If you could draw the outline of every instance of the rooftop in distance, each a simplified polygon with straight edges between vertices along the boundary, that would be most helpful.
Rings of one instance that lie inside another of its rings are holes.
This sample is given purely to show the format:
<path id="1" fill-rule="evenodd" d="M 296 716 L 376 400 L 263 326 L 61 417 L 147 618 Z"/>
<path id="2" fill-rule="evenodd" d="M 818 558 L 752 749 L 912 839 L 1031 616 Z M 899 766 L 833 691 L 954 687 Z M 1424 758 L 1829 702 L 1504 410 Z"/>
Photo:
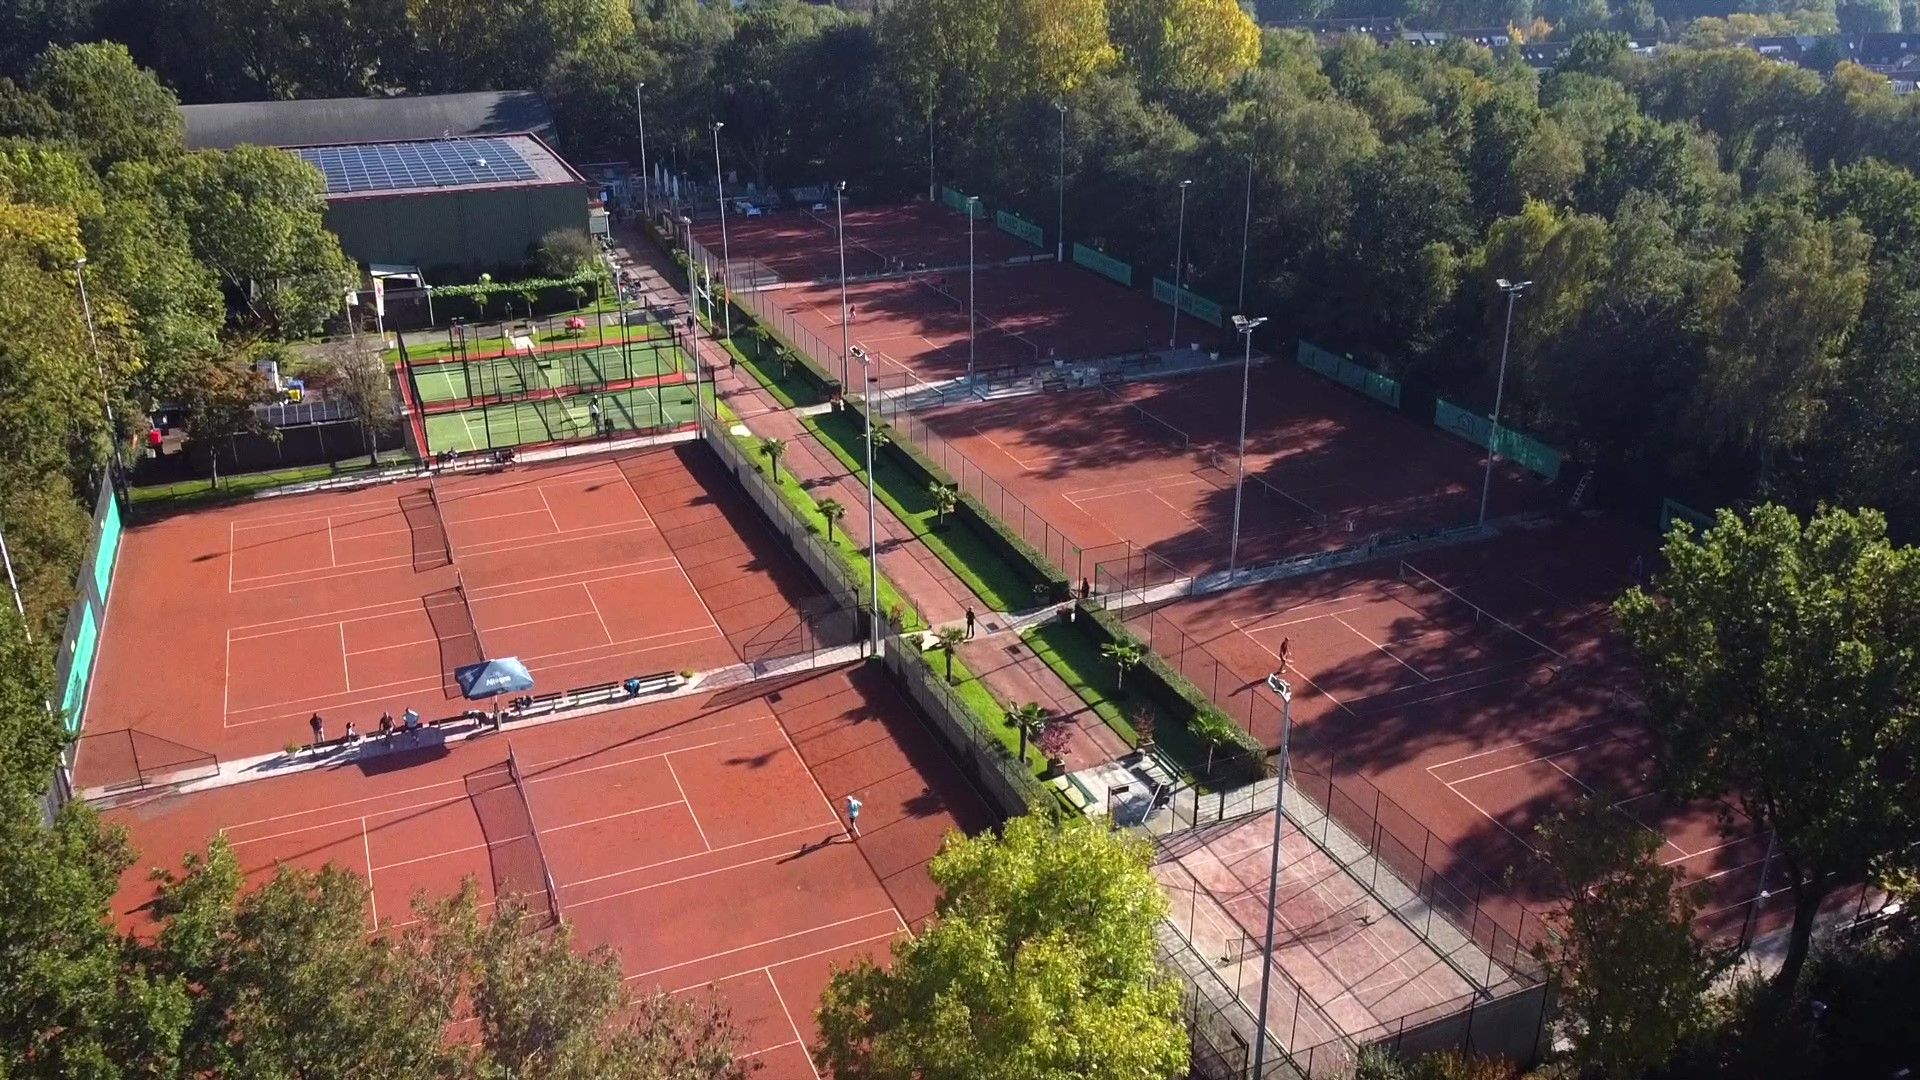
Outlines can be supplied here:
<path id="1" fill-rule="evenodd" d="M 436 139 L 285 147 L 323 172 L 329 199 L 522 185 L 582 184 L 586 181 L 534 135 L 521 133 L 493 137 Z"/>

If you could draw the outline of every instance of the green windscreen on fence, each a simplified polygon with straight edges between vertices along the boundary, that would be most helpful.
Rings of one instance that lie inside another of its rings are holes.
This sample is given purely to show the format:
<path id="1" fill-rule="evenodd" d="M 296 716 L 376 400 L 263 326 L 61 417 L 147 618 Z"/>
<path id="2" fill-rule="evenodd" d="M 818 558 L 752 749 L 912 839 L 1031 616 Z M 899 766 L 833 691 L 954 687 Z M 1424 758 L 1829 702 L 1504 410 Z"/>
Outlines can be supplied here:
<path id="1" fill-rule="evenodd" d="M 1671 498 L 1663 498 L 1659 524 L 1659 531 L 1663 536 L 1669 531 L 1675 521 L 1684 520 L 1695 526 L 1696 535 L 1700 531 L 1713 526 L 1716 520 L 1713 516 L 1694 509 Z"/>
<path id="2" fill-rule="evenodd" d="M 1385 404 L 1397 408 L 1401 406 L 1401 387 L 1396 381 L 1302 339 L 1298 344 L 1297 361 L 1300 365 L 1314 371 Z"/>
<path id="3" fill-rule="evenodd" d="M 961 213 L 966 214 L 970 212 L 970 206 L 968 197 L 958 190 L 950 187 L 942 186 L 941 191 L 941 199 L 949 208 Z M 972 203 L 971 212 L 974 217 L 985 217 L 984 203 Z"/>
<path id="4" fill-rule="evenodd" d="M 87 560 L 79 574 L 76 600 L 70 608 L 56 660 L 55 679 L 59 688 L 64 719 L 70 731 L 80 731 L 117 556 L 122 536 L 122 520 L 117 498 L 108 475 L 102 475 L 92 521 Z"/>
<path id="5" fill-rule="evenodd" d="M 1504 427 L 1499 432 L 1499 445 L 1493 448 L 1495 453 L 1519 464 L 1550 482 L 1557 479 L 1562 460 L 1560 453 L 1523 434 Z M 1492 425 L 1490 419 L 1457 407 L 1443 399 L 1436 399 L 1434 423 L 1483 448 L 1487 447 Z"/>
<path id="6" fill-rule="evenodd" d="M 1224 326 L 1224 313 L 1220 304 L 1183 288 L 1178 289 L 1170 283 L 1156 277 L 1153 281 L 1152 288 L 1154 299 L 1162 303 L 1173 304 L 1176 293 L 1179 299 L 1179 310 L 1218 327 Z"/>
<path id="7" fill-rule="evenodd" d="M 1131 265 L 1080 243 L 1073 244 L 1073 261 L 1083 267 L 1126 286 L 1132 287 L 1133 282 L 1132 277 L 1133 273 Z"/>
<path id="8" fill-rule="evenodd" d="M 1037 247 L 1044 247 L 1044 233 L 1040 226 L 1008 211 L 1001 210 L 995 212 L 995 223 L 1001 230 Z"/>

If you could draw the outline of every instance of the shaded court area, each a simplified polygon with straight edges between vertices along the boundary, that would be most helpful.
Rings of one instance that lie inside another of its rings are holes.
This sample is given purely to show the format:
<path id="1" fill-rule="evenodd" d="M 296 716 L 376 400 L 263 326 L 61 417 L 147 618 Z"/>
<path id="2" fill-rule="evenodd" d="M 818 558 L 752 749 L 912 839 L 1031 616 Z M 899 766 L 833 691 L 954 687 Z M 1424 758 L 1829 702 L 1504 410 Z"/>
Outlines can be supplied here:
<path id="1" fill-rule="evenodd" d="M 791 283 L 839 279 L 840 259 L 833 201 L 830 196 L 820 210 L 807 205 L 764 210 L 760 216 L 744 216 L 729 202 L 724 246 L 719 217 L 708 217 L 693 225 L 694 241 L 709 252 L 717 273 L 723 253 L 732 262 L 736 283 L 757 282 L 770 278 Z M 844 206 L 848 277 L 863 277 L 926 268 L 965 267 L 968 261 L 968 220 L 961 214 L 936 203 L 920 201 L 882 206 Z M 976 220 L 973 225 L 973 251 L 975 264 L 991 264 L 1038 254 L 1038 250 L 998 230 L 991 220 Z"/>
<path id="2" fill-rule="evenodd" d="M 123 925 L 142 929 L 153 890 L 147 867 L 171 867 L 221 833 L 231 842 L 250 883 L 261 883 L 282 864 L 314 868 L 332 862 L 367 878 L 372 888 L 365 915 L 369 931 L 412 922 L 415 896 L 445 894 L 472 876 L 489 907 L 500 895 L 522 894 L 536 912 L 552 908 L 577 928 L 582 946 L 614 946 L 633 990 L 721 995 L 765 1078 L 815 1077 L 808 1055 L 817 1000 L 834 966 L 886 955 L 887 944 L 925 921 L 934 900 L 925 865 L 951 830 L 983 830 L 992 819 L 912 709 L 876 668 L 830 669 L 456 743 L 408 749 L 282 778 L 160 798 L 109 812 L 128 832 L 141 861 L 124 876 L 114 911 Z M 842 808 L 849 793 L 864 802 L 858 838 L 846 826 Z"/>
<path id="3" fill-rule="evenodd" d="M 1472 935 L 1531 941 L 1541 929 L 1532 909 L 1548 901 L 1532 874 L 1537 825 L 1581 796 L 1597 795 L 1662 840 L 1662 861 L 1709 888 L 1700 926 L 1717 937 L 1766 931 L 1785 911 L 1779 900 L 1757 909 L 1769 847 L 1765 835 L 1720 805 L 1679 803 L 1661 792 L 1633 666 L 1613 620 L 1611 603 L 1652 561 L 1656 538 L 1595 515 L 1418 558 L 1259 584 L 1130 616 L 1135 630 L 1266 745 L 1278 746 L 1283 709 L 1265 679 L 1285 665 L 1295 693 L 1292 709 L 1295 785 L 1352 834 L 1363 837 L 1400 876 L 1462 921 Z"/>
<path id="4" fill-rule="evenodd" d="M 1034 513 L 1081 552 L 1099 552 L 1083 561 L 1080 576 L 1095 577 L 1093 564 L 1114 558 L 1115 583 L 1224 569 L 1228 564 L 1234 512 L 1240 371 L 1221 370 L 1176 379 L 950 406 L 898 419 L 909 439 L 924 448 L 994 512 L 1029 534 L 1021 518 Z M 1249 403 L 1246 480 L 1238 561 L 1241 566 L 1354 545 L 1369 537 L 1469 524 L 1477 517 L 1485 458 L 1470 444 L 1386 410 L 1290 364 L 1268 364 L 1254 370 Z M 1503 463 L 1497 466 L 1489 514 L 1495 517 L 1552 505 L 1551 489 Z"/>
<path id="5" fill-rule="evenodd" d="M 417 709 L 428 721 L 463 711 L 452 671 L 483 656 L 522 658 L 544 692 L 600 685 L 638 675 L 718 668 L 839 643 L 847 629 L 820 588 L 781 544 L 704 444 L 685 444 L 327 493 L 259 500 L 140 524 L 127 530 L 76 774 L 81 787 L 113 780 L 115 739 L 103 734 L 124 728 L 224 759 L 271 753 L 310 740 L 309 717 L 319 712 L 332 739 L 351 721 L 371 733 L 382 713 Z"/>

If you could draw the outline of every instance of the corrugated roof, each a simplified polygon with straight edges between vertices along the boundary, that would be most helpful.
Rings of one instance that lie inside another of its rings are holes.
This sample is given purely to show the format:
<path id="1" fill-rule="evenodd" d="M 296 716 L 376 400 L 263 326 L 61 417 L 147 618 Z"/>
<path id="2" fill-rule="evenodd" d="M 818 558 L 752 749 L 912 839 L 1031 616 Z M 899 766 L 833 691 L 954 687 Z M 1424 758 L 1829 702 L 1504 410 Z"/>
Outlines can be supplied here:
<path id="1" fill-rule="evenodd" d="M 549 140 L 553 134 L 552 116 L 543 98 L 533 91 L 509 91 L 389 98 L 351 98 L 234 103 L 181 106 L 188 147 L 195 149 L 224 149 L 244 143 L 274 147 L 398 141 L 531 132 Z"/>

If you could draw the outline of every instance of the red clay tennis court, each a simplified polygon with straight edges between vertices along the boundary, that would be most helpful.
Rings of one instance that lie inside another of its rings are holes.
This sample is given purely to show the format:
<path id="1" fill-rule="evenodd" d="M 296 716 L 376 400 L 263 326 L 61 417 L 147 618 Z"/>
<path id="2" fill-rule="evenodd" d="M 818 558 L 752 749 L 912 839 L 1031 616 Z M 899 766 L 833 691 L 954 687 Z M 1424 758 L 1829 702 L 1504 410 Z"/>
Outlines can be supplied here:
<path id="1" fill-rule="evenodd" d="M 966 217 L 939 204 L 922 201 L 895 205 L 845 208 L 847 274 L 852 278 L 924 267 L 965 267 L 968 261 L 968 225 Z M 753 218 L 740 214 L 728 200 L 724 254 L 731 259 L 737 281 L 761 277 L 760 267 L 788 283 L 839 279 L 840 265 L 833 204 L 830 197 L 823 212 L 803 206 L 768 210 Z M 990 219 L 973 222 L 973 251 L 975 264 L 992 264 L 1040 254 L 1035 248 L 998 230 Z M 717 268 L 724 253 L 720 222 L 716 215 L 694 225 L 694 241 L 709 252 Z"/>
<path id="2" fill-rule="evenodd" d="M 415 708 L 428 720 L 461 712 L 452 669 L 485 656 L 520 656 L 544 693 L 661 672 L 707 670 L 838 642 L 818 642 L 803 609 L 817 609 L 820 592 L 702 445 L 684 444 L 568 461 L 446 475 L 432 492 L 425 481 L 264 500 L 165 519 L 128 530 L 101 651 L 89 732 L 130 728 L 227 759 L 271 752 L 308 739 L 307 718 L 322 713 L 332 738 L 351 720 L 370 732 L 381 714 Z M 83 747 L 77 765 L 83 787 L 114 765 Z"/>
<path id="3" fill-rule="evenodd" d="M 123 877 L 115 912 L 125 926 L 144 926 L 150 866 L 178 867 L 181 855 L 224 833 L 252 882 L 284 863 L 314 868 L 331 861 L 370 880 L 367 927 L 405 925 L 416 892 L 447 893 L 471 874 L 487 901 L 506 891 L 530 893 L 537 911 L 550 873 L 553 900 L 586 945 L 613 945 L 633 986 L 693 994 L 718 989 L 768 1078 L 815 1077 L 806 1052 L 816 1036 L 812 1014 L 833 966 L 885 955 L 888 942 L 925 923 L 936 895 L 924 867 L 950 829 L 977 833 L 992 818 L 916 713 L 878 669 L 862 664 L 417 749 L 404 749 L 302 774 L 152 800 L 107 814 L 127 829 L 141 861 Z M 864 803 L 858 840 L 849 835 L 839 808 L 851 793 Z M 507 773 L 509 747 L 518 764 L 519 784 Z"/>
<path id="4" fill-rule="evenodd" d="M 1072 391 L 945 407 L 915 415 L 912 425 L 926 428 L 969 460 L 967 468 L 941 454 L 934 455 L 998 513 L 993 488 L 1011 494 L 1082 550 L 1145 549 L 1168 571 L 1194 573 L 1226 568 L 1233 515 L 1240 372 L 1228 370 L 1101 390 Z M 1371 534 L 1404 532 L 1471 523 L 1476 519 L 1484 459 L 1477 449 L 1439 430 L 1382 409 L 1290 364 L 1267 364 L 1254 371 L 1248 425 L 1248 482 L 1242 508 L 1241 566 L 1355 544 Z M 1491 516 L 1542 508 L 1551 501 L 1547 487 L 1505 466 L 1496 468 Z"/>
<path id="5" fill-rule="evenodd" d="M 1722 825 L 1716 805 L 1678 805 L 1659 792 L 1633 670 L 1615 630 L 1609 604 L 1652 557 L 1655 538 L 1593 516 L 1571 523 L 1424 555 L 1397 567 L 1377 565 L 1277 581 L 1181 602 L 1132 620 L 1137 629 L 1270 747 L 1278 744 L 1281 709 L 1264 680 L 1289 655 L 1296 761 L 1315 776 L 1299 781 L 1350 811 L 1333 813 L 1349 830 L 1409 849 L 1412 861 L 1478 895 L 1510 934 L 1522 923 L 1522 909 L 1543 899 L 1522 884 L 1508 886 L 1505 872 L 1528 862 L 1536 824 L 1584 793 L 1604 793 L 1621 812 L 1664 837 L 1663 861 L 1711 887 L 1702 926 L 1715 933 L 1738 932 L 1758 891 L 1767 840 L 1745 824 Z"/>

